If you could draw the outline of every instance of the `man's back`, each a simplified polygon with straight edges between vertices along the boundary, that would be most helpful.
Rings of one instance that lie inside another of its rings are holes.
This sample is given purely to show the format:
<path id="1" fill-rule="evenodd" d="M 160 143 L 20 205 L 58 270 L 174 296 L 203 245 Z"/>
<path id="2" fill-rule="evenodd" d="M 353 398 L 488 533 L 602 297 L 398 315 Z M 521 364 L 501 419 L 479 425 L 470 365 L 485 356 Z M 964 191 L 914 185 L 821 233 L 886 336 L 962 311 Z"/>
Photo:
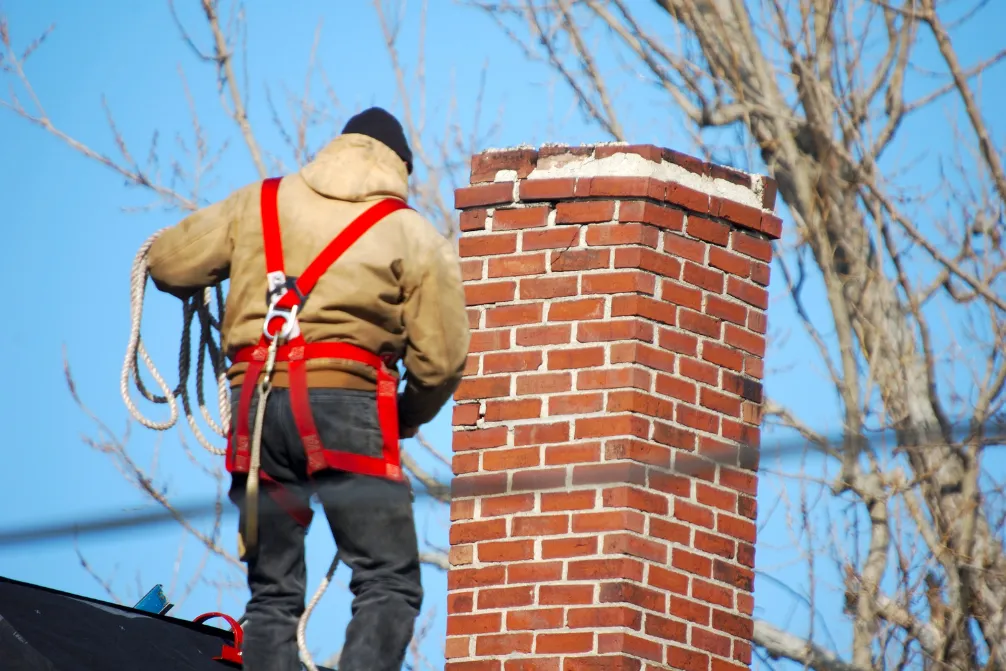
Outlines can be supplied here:
<path id="1" fill-rule="evenodd" d="M 417 424 L 427 422 L 458 385 L 470 341 L 458 260 L 452 246 L 433 226 L 412 210 L 405 209 L 388 216 L 347 250 L 320 279 L 297 319 L 308 342 L 346 342 L 379 354 L 389 353 L 401 355 L 411 382 L 436 393 L 420 407 L 402 408 Z M 180 295 L 228 276 L 230 281 L 223 332 L 223 345 L 228 355 L 258 342 L 266 309 L 266 276 L 260 200 L 261 183 L 254 183 L 192 216 L 176 228 L 168 230 L 152 245 L 148 259 L 152 277 L 160 288 Z M 382 198 L 407 199 L 407 172 L 391 150 L 370 137 L 350 133 L 336 138 L 307 167 L 282 179 L 277 197 L 286 272 L 294 278 L 355 218 Z M 319 360 L 309 362 L 309 386 L 373 390 L 373 369 L 349 361 Z M 235 364 L 230 371 L 231 384 L 240 386 L 246 364 Z M 279 364 L 274 385 L 286 386 L 285 366 Z"/>

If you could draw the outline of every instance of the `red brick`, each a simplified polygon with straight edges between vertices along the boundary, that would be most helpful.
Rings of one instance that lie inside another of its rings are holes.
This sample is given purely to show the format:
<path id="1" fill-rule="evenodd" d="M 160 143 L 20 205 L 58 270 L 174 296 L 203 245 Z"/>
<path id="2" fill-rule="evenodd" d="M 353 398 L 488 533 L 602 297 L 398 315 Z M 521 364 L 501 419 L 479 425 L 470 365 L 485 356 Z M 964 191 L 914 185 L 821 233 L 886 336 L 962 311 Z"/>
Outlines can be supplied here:
<path id="1" fill-rule="evenodd" d="M 650 487 L 658 491 L 689 499 L 691 495 L 692 484 L 691 479 L 681 475 L 674 475 L 665 473 L 653 472 L 650 475 Z"/>
<path id="2" fill-rule="evenodd" d="M 564 612 L 562 608 L 538 608 L 534 609 L 522 609 L 507 613 L 506 622 L 508 631 L 536 630 L 561 628 L 563 626 Z"/>
<path id="3" fill-rule="evenodd" d="M 572 321 L 604 318 L 604 298 L 589 298 L 576 300 L 555 302 L 550 303 L 548 311 L 548 321 Z M 575 280 L 576 278 L 563 278 Z"/>
<path id="4" fill-rule="evenodd" d="M 522 540 L 512 541 L 511 540 L 487 543 L 480 543 L 477 547 L 478 560 L 485 563 L 506 562 L 534 559 L 534 540 Z"/>
<path id="5" fill-rule="evenodd" d="M 562 468 L 538 468 L 521 470 L 512 475 L 512 489 L 516 491 L 551 489 L 564 487 L 566 479 L 566 470 Z"/>
<path id="6" fill-rule="evenodd" d="M 697 353 L 698 341 L 696 337 L 692 335 L 669 329 L 661 329 L 658 338 L 659 347 L 682 354 L 693 356 Z"/>
<path id="7" fill-rule="evenodd" d="M 547 369 L 552 370 L 580 369 L 604 365 L 605 353 L 603 347 L 584 347 L 553 350 L 547 351 Z"/>
<path id="8" fill-rule="evenodd" d="M 688 575 L 657 566 L 650 566 L 648 574 L 647 584 L 657 588 L 678 594 L 687 594 L 689 582 L 692 578 Z"/>
<path id="9" fill-rule="evenodd" d="M 706 408 L 717 412 L 735 417 L 740 416 L 740 400 L 720 393 L 707 388 L 702 388 L 700 394 L 700 404 Z"/>
<path id="10" fill-rule="evenodd" d="M 693 647 L 701 649 L 722 657 L 729 657 L 731 650 L 731 642 L 730 638 L 707 630 L 692 627 L 690 634 L 690 643 Z"/>
<path id="11" fill-rule="evenodd" d="M 575 435 L 577 439 L 630 435 L 642 438 L 649 438 L 650 422 L 645 418 L 629 414 L 607 416 L 575 420 Z"/>
<path id="12" fill-rule="evenodd" d="M 648 513 L 667 516 L 669 508 L 667 497 L 644 490 L 626 486 L 609 488 L 603 492 L 603 503 L 606 508 L 617 507 L 627 507 Z"/>
<path id="13" fill-rule="evenodd" d="M 516 391 L 518 395 L 532 395 L 547 394 L 570 391 L 572 387 L 572 377 L 570 373 L 545 373 L 541 374 L 535 374 L 521 375 L 517 377 Z"/>
<path id="14" fill-rule="evenodd" d="M 670 598 L 669 613 L 673 616 L 701 625 L 708 625 L 711 617 L 711 608 L 705 604 L 701 604 L 679 596 L 672 595 Z"/>
<path id="15" fill-rule="evenodd" d="M 480 325 L 481 315 L 482 313 L 480 309 L 468 309 L 466 312 L 469 328 L 472 330 L 478 329 Z"/>
<path id="16" fill-rule="evenodd" d="M 457 614 L 470 613 L 473 609 L 474 602 L 473 597 L 474 592 L 453 592 L 447 594 L 447 603 L 448 607 L 447 612 L 450 614 Z"/>
<path id="17" fill-rule="evenodd" d="M 655 249 L 659 244 L 659 230 L 653 227 L 642 224 L 627 223 L 605 225 L 597 224 L 587 228 L 585 239 L 587 246 L 597 246 L 642 245 Z"/>
<path id="18" fill-rule="evenodd" d="M 782 220 L 778 217 L 768 213 L 762 213 L 758 228 L 766 235 L 772 239 L 777 239 L 781 238 Z"/>
<path id="19" fill-rule="evenodd" d="M 666 596 L 660 592 L 627 582 L 614 582 L 610 583 L 602 583 L 599 592 L 599 603 L 630 603 L 649 610 L 659 612 L 664 612 L 666 607 Z"/>
<path id="20" fill-rule="evenodd" d="M 613 391 L 609 393 L 606 408 L 607 413 L 615 413 L 632 412 L 659 418 L 670 419 L 673 415 L 673 403 L 647 393 L 631 390 L 625 391 Z"/>
<path id="21" fill-rule="evenodd" d="M 541 366 L 543 359 L 542 353 L 538 351 L 519 351 L 514 352 L 487 354 L 483 356 L 483 374 L 488 375 L 500 373 L 516 372 L 536 370 Z"/>
<path id="22" fill-rule="evenodd" d="M 670 468 L 670 450 L 655 443 L 634 439 L 618 439 L 605 441 L 605 461 L 628 459 L 665 468 Z"/>
<path id="23" fill-rule="evenodd" d="M 695 190 L 680 184 L 669 184 L 664 200 L 699 213 L 704 214 L 709 212 L 710 196 L 703 192 Z"/>
<path id="24" fill-rule="evenodd" d="M 748 316 L 747 328 L 752 331 L 761 334 L 765 334 L 767 331 L 767 317 L 765 313 L 752 310 Z"/>
<path id="25" fill-rule="evenodd" d="M 553 539 L 545 539 L 541 541 L 541 559 L 565 558 L 587 556 L 596 554 L 598 549 L 598 537 L 593 535 L 569 538 Z"/>
<path id="26" fill-rule="evenodd" d="M 668 280 L 664 280 L 661 284 L 661 299 L 665 302 L 689 308 L 696 311 L 702 311 L 702 290 L 682 284 L 676 281 Z"/>
<path id="27" fill-rule="evenodd" d="M 562 445 L 552 445 L 545 448 L 545 465 L 551 465 L 598 462 L 601 455 L 599 442 L 584 443 L 580 442 L 574 444 Z"/>
<path id="28" fill-rule="evenodd" d="M 747 303 L 763 310 L 768 309 L 768 292 L 763 288 L 758 286 L 734 277 L 729 277 L 727 284 L 727 293 L 732 296 Z"/>
<path id="29" fill-rule="evenodd" d="M 724 274 L 720 271 L 700 266 L 691 262 L 685 262 L 681 277 L 683 281 L 703 289 L 710 292 L 722 293 L 724 285 Z"/>
<path id="30" fill-rule="evenodd" d="M 677 310 L 675 306 L 654 299 L 647 296 L 633 294 L 612 296 L 611 317 L 632 316 L 638 316 L 672 326 L 676 324 Z"/>
<path id="31" fill-rule="evenodd" d="M 463 258 L 470 257 L 490 256 L 515 253 L 517 246 L 517 233 L 490 233 L 488 234 L 462 236 L 459 241 L 459 256 Z"/>
<path id="32" fill-rule="evenodd" d="M 709 295 L 707 299 L 705 311 L 708 315 L 744 326 L 748 318 L 748 309 L 743 305 L 725 300 L 717 296 Z M 751 315 L 758 314 L 752 311 Z"/>
<path id="33" fill-rule="evenodd" d="M 577 246 L 579 241 L 580 229 L 575 227 L 550 228 L 542 231 L 528 231 L 523 233 L 521 249 L 525 252 L 548 249 L 563 249 Z"/>
<path id="34" fill-rule="evenodd" d="M 574 467 L 572 485 L 626 484 L 646 485 L 646 469 L 642 465 L 625 461 L 600 464 L 585 464 Z"/>
<path id="35" fill-rule="evenodd" d="M 539 604 L 544 605 L 594 604 L 595 585 L 586 584 L 561 584 L 557 585 L 542 585 L 539 589 Z"/>
<path id="36" fill-rule="evenodd" d="M 548 424 L 533 424 L 517 426 L 514 431 L 514 445 L 519 446 L 566 442 L 569 438 L 570 425 L 568 421 Z"/>
<path id="37" fill-rule="evenodd" d="M 690 573 L 704 577 L 710 577 L 712 573 L 712 561 L 707 558 L 688 551 L 679 547 L 675 547 L 672 551 L 671 567 Z"/>
<path id="38" fill-rule="evenodd" d="M 455 190 L 455 209 L 465 209 L 484 206 L 501 204 L 513 202 L 514 182 L 510 181 L 483 185 L 469 186 Z"/>
<path id="39" fill-rule="evenodd" d="M 473 452 L 464 452 L 466 453 L 457 454 L 452 457 L 451 465 L 454 474 L 457 475 L 472 473 L 476 472 L 480 470 L 480 454 Z"/>
<path id="40" fill-rule="evenodd" d="M 470 210 L 461 212 L 459 219 L 459 227 L 462 232 L 481 230 L 485 230 L 486 226 L 486 221 L 488 213 L 486 209 L 481 209 L 477 210 Z"/>
<path id="41" fill-rule="evenodd" d="M 541 417 L 542 403 L 540 399 L 516 399 L 504 401 L 490 401 L 486 403 L 485 420 L 491 422 L 496 422 L 519 419 L 529 419 Z"/>
<path id="42" fill-rule="evenodd" d="M 771 243 L 767 240 L 736 230 L 732 232 L 730 248 L 735 251 L 767 263 L 771 261 L 772 255 L 772 250 Z"/>
<path id="43" fill-rule="evenodd" d="M 478 591 L 478 606 L 480 610 L 523 607 L 534 603 L 534 586 L 518 586 L 513 587 L 485 588 Z"/>
<path id="44" fill-rule="evenodd" d="M 506 444 L 507 436 L 507 427 L 494 427 L 494 428 L 459 431 L 454 433 L 453 442 L 453 447 L 454 451 L 459 451 L 483 449 L 502 446 Z"/>
<path id="45" fill-rule="evenodd" d="M 656 283 L 655 276 L 641 271 L 622 271 L 616 272 L 599 273 L 584 275 L 581 280 L 581 293 L 589 294 L 641 293 L 651 295 L 655 293 Z"/>
<path id="46" fill-rule="evenodd" d="M 534 634 L 510 633 L 478 636 L 476 640 L 476 654 L 482 656 L 501 656 L 519 653 L 531 653 Z"/>
<path id="47" fill-rule="evenodd" d="M 718 205 L 718 210 L 712 213 L 739 225 L 754 230 L 759 230 L 762 217 L 762 210 L 726 199 L 720 199 Z"/>
<path id="48" fill-rule="evenodd" d="M 480 504 L 480 518 L 487 518 L 508 515 L 518 512 L 527 512 L 534 509 L 535 498 L 533 494 L 509 494 L 511 495 L 482 497 Z M 496 451 L 486 452 L 486 456 Z"/>
<path id="49" fill-rule="evenodd" d="M 745 362 L 745 367 L 744 372 L 749 375 L 758 379 L 763 379 L 764 375 L 764 364 L 761 358 L 755 357 L 746 357 Z"/>
<path id="50" fill-rule="evenodd" d="M 454 426 L 472 426 L 476 424 L 479 416 L 479 403 L 467 403 L 463 404 L 454 404 L 452 422 Z"/>
<path id="51" fill-rule="evenodd" d="M 696 385 L 683 379 L 666 375 L 657 375 L 655 386 L 655 391 L 660 394 L 684 401 L 688 403 L 695 403 L 697 395 L 697 389 Z"/>
<path id="52" fill-rule="evenodd" d="M 668 550 L 666 545 L 657 541 L 649 540 L 625 533 L 617 533 L 604 536 L 603 553 L 608 555 L 626 554 L 662 564 L 667 562 Z"/>
<path id="53" fill-rule="evenodd" d="M 498 471 L 539 466 L 541 461 L 540 449 L 536 447 L 520 448 L 505 450 L 495 450 L 487 451 L 483 454 L 482 461 L 483 471 Z"/>
<path id="54" fill-rule="evenodd" d="M 475 399 L 479 400 L 497 397 L 508 396 L 510 392 L 510 376 L 505 374 L 500 376 L 470 378 L 462 380 L 454 396 L 456 401 L 470 400 Z"/>
<path id="55" fill-rule="evenodd" d="M 586 390 L 609 389 L 623 387 L 632 387 L 649 391 L 651 378 L 650 372 L 637 366 L 627 366 L 625 367 L 581 371 L 577 376 L 577 390 Z"/>
<path id="56" fill-rule="evenodd" d="M 566 626 L 571 629 L 586 628 L 599 628 L 622 627 L 639 630 L 642 622 L 642 613 L 629 607 L 621 606 L 613 606 L 603 607 L 593 606 L 589 608 L 570 608 L 567 613 Z"/>
<path id="57" fill-rule="evenodd" d="M 460 498 L 471 496 L 484 496 L 503 493 L 506 489 L 506 474 L 502 473 L 482 474 L 458 476 L 452 480 L 452 496 Z"/>
<path id="58" fill-rule="evenodd" d="M 692 650 L 675 646 L 669 646 L 667 650 L 667 661 L 669 666 L 674 669 L 678 669 L 682 671 L 710 671 L 710 659 L 708 655 Z M 453 671 L 449 669 L 444 671 Z"/>
<path id="59" fill-rule="evenodd" d="M 751 275 L 752 269 L 755 264 L 749 259 L 714 246 L 709 248 L 709 265 L 730 274 L 745 278 Z"/>
<path id="60" fill-rule="evenodd" d="M 502 627 L 502 613 L 483 613 L 470 615 L 447 615 L 447 636 L 473 634 L 482 634 L 501 631 Z"/>
<path id="61" fill-rule="evenodd" d="M 541 510 L 545 512 L 560 511 L 587 510 L 595 508 L 596 494 L 594 490 L 584 490 L 582 491 L 556 493 L 541 493 Z"/>
<path id="62" fill-rule="evenodd" d="M 541 206 L 515 209 L 496 209 L 493 214 L 492 227 L 493 231 L 514 230 L 543 227 L 547 224 L 549 208 Z"/>
<path id="63" fill-rule="evenodd" d="M 556 224 L 579 224 L 610 221 L 614 218 L 615 202 L 611 201 L 588 201 L 586 202 L 559 202 L 556 207 Z"/>
<path id="64" fill-rule="evenodd" d="M 704 483 L 696 483 L 696 499 L 699 503 L 730 512 L 736 511 L 738 497 L 736 493 L 731 491 L 710 486 Z"/>
<path id="65" fill-rule="evenodd" d="M 611 262 L 611 249 L 571 249 L 567 250 L 550 252 L 550 271 L 555 272 L 578 272 L 608 268 Z"/>
<path id="66" fill-rule="evenodd" d="M 532 172 L 537 160 L 537 152 L 532 149 L 511 149 L 503 151 L 489 151 L 473 156 L 471 162 L 471 183 L 492 181 L 499 170 L 513 170 L 517 172 L 518 178 L 523 178 Z"/>
<path id="67" fill-rule="evenodd" d="M 506 583 L 511 584 L 518 584 L 556 581 L 562 579 L 563 567 L 563 562 L 556 561 L 554 562 L 523 562 L 510 565 L 506 570 Z M 536 532 L 527 535 L 538 535 Z"/>
<path id="68" fill-rule="evenodd" d="M 690 239 L 684 236 L 670 233 L 666 233 L 664 236 L 663 250 L 668 254 L 690 260 L 700 264 L 705 264 L 707 250 L 710 246 L 702 241 Z"/>
<path id="69" fill-rule="evenodd" d="M 636 222 L 654 225 L 667 230 L 681 231 L 684 223 L 684 216 L 683 211 L 644 201 L 621 201 L 618 218 L 620 222 Z"/>
<path id="70" fill-rule="evenodd" d="M 593 631 L 583 633 L 543 633 L 536 636 L 534 649 L 535 653 L 554 654 L 564 654 L 590 652 L 593 648 Z"/>
<path id="71" fill-rule="evenodd" d="M 681 262 L 672 256 L 642 247 L 624 247 L 615 250 L 615 268 L 636 268 L 671 278 L 679 278 L 681 271 Z"/>
<path id="72" fill-rule="evenodd" d="M 645 632 L 651 636 L 683 643 L 687 642 L 687 625 L 681 622 L 661 617 L 651 613 L 647 613 L 645 625 Z"/>
<path id="73" fill-rule="evenodd" d="M 546 269 L 546 258 L 544 253 L 531 253 L 533 254 L 514 255 L 498 258 L 492 258 L 488 260 L 488 269 L 487 276 L 491 278 L 506 277 L 516 277 L 543 274 Z"/>
<path id="74" fill-rule="evenodd" d="M 754 574 L 752 570 L 738 566 L 732 565 L 723 560 L 715 560 L 713 567 L 713 572 L 712 577 L 716 580 L 729 584 L 739 589 L 750 592 L 753 586 Z"/>
<path id="75" fill-rule="evenodd" d="M 510 345 L 510 331 L 505 329 L 499 330 L 481 330 L 471 334 L 471 339 L 469 348 L 469 352 L 474 353 L 503 350 L 509 349 Z"/>
<path id="76" fill-rule="evenodd" d="M 640 512 L 628 510 L 618 510 L 614 511 L 596 512 L 591 513 L 585 512 L 574 513 L 572 520 L 572 529 L 574 533 L 579 533 L 613 531 L 633 531 L 642 535 L 645 525 L 645 518 Z"/>
<path id="77" fill-rule="evenodd" d="M 655 518 L 651 518 L 650 523 L 649 534 L 654 537 L 663 539 L 669 542 L 684 545 L 690 545 L 691 529 L 684 525 Z"/>
<path id="78" fill-rule="evenodd" d="M 446 640 L 445 647 L 445 659 L 449 659 L 469 656 L 470 645 L 471 637 L 451 637 Z"/>
<path id="79" fill-rule="evenodd" d="M 679 358 L 678 367 L 679 373 L 685 377 L 712 385 L 717 385 L 719 380 L 719 369 L 710 364 L 698 361 L 688 358 Z M 708 346 L 709 342 L 704 342 L 704 347 Z"/>
<path id="80" fill-rule="evenodd" d="M 568 562 L 567 575 L 566 580 L 571 581 L 587 580 L 595 583 L 600 580 L 622 579 L 640 582 L 643 576 L 644 566 L 642 562 L 637 559 L 626 557 L 612 557 L 608 558 L 576 560 Z"/>
<path id="81" fill-rule="evenodd" d="M 547 411 L 549 416 L 593 413 L 601 411 L 604 406 L 603 394 L 573 394 L 561 396 L 553 396 L 548 399 Z"/>
<path id="82" fill-rule="evenodd" d="M 701 217 L 689 215 L 685 230 L 688 235 L 695 238 L 718 245 L 725 246 L 728 244 L 730 236 L 730 230 L 729 226 Z"/>
<path id="83" fill-rule="evenodd" d="M 572 342 L 572 327 L 566 323 L 559 325 L 537 326 L 517 328 L 515 340 L 517 345 L 527 347 L 561 344 Z"/>
<path id="84" fill-rule="evenodd" d="M 608 320 L 585 322 L 580 322 L 577 326 L 577 341 L 583 343 L 620 341 L 627 340 L 639 340 L 645 342 L 652 342 L 654 337 L 653 326 L 639 319 L 624 319 L 622 320 Z"/>
<path id="85" fill-rule="evenodd" d="M 675 456 L 675 470 L 679 473 L 710 482 L 714 481 L 717 467 L 715 463 L 683 452 L 678 452 Z"/>
<path id="86" fill-rule="evenodd" d="M 460 262 L 462 278 L 464 282 L 478 280 L 482 278 L 485 261 L 480 259 L 468 259 Z"/>
<path id="87" fill-rule="evenodd" d="M 464 522 L 457 522 L 451 525 L 450 532 L 450 540 L 452 544 L 471 543 L 487 540 L 494 540 L 506 537 L 506 520 L 495 520 Z"/>
<path id="88" fill-rule="evenodd" d="M 682 329 L 712 338 L 719 338 L 722 324 L 720 320 L 704 314 L 683 308 L 678 310 L 678 318 L 677 325 Z M 494 308 L 491 310 L 501 310 L 507 308 Z"/>
<path id="89" fill-rule="evenodd" d="M 502 667 L 500 661 L 496 660 L 480 660 L 476 661 L 447 662 L 443 671 L 500 671 Z"/>
<path id="90" fill-rule="evenodd" d="M 759 357 L 764 357 L 765 354 L 766 344 L 764 336 L 758 335 L 729 324 L 724 328 L 724 341 L 730 345 L 741 349 L 749 353 Z"/>
<path id="91" fill-rule="evenodd" d="M 617 343 L 612 345 L 610 351 L 610 364 L 637 364 L 661 371 L 670 372 L 674 370 L 676 358 L 673 354 L 668 353 L 642 343 L 632 342 L 628 343 Z"/>
<path id="92" fill-rule="evenodd" d="M 583 198 L 590 197 L 646 197 L 649 191 L 650 178 L 644 177 L 614 176 L 598 176 L 600 177 L 580 178 L 577 182 L 575 196 Z"/>
<path id="93" fill-rule="evenodd" d="M 716 527 L 717 531 L 725 535 L 745 541 L 753 544 L 756 540 L 756 524 L 751 520 L 735 517 L 721 513 L 717 517 L 717 522 Z"/>
<path id="94" fill-rule="evenodd" d="M 574 296 L 578 294 L 578 278 L 567 276 L 559 276 L 557 277 L 529 278 L 520 280 L 520 298 L 523 300 L 544 298 L 545 299 Z"/>
<path id="95" fill-rule="evenodd" d="M 642 144 L 635 145 L 621 144 L 613 144 L 609 145 L 600 145 L 594 148 L 594 158 L 599 159 L 622 154 L 634 154 L 642 157 L 652 162 L 660 163 L 662 159 L 661 148 L 652 145 Z M 650 182 L 657 181 L 650 178 Z"/>
<path id="96" fill-rule="evenodd" d="M 735 551 L 735 546 L 734 542 L 728 539 L 701 531 L 702 530 L 695 530 L 694 548 L 698 550 L 710 554 L 714 554 L 727 559 L 733 559 Z"/>
<path id="97" fill-rule="evenodd" d="M 598 633 L 598 652 L 602 654 L 614 652 L 625 652 L 632 655 L 653 661 L 663 662 L 663 646 L 659 643 L 623 632 L 614 633 Z"/>
<path id="98" fill-rule="evenodd" d="M 692 579 L 691 596 L 694 598 L 704 602 L 727 607 L 732 607 L 734 594 L 731 589 L 702 580 L 696 577 Z"/>
<path id="99" fill-rule="evenodd" d="M 469 589 L 504 584 L 507 572 L 504 566 L 490 566 L 492 567 L 462 569 L 454 568 L 448 572 L 447 578 L 448 584 L 448 590 Z"/>
<path id="100" fill-rule="evenodd" d="M 576 180 L 572 178 L 559 178 L 555 179 L 528 179 L 520 181 L 519 190 L 519 198 L 523 201 L 554 200 L 573 197 Z"/>

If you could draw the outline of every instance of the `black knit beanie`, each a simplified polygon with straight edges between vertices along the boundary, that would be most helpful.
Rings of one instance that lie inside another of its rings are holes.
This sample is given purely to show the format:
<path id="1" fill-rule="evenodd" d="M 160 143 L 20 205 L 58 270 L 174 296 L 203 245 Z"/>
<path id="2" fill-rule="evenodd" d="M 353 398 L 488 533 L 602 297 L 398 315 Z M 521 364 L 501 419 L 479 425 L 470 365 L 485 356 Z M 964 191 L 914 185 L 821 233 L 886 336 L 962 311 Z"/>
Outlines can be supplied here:
<path id="1" fill-rule="evenodd" d="M 384 144 L 394 151 L 406 164 L 408 173 L 411 174 L 413 169 L 413 157 L 401 124 L 394 116 L 382 108 L 372 107 L 350 118 L 342 130 L 343 134 L 351 133 L 366 135 Z"/>

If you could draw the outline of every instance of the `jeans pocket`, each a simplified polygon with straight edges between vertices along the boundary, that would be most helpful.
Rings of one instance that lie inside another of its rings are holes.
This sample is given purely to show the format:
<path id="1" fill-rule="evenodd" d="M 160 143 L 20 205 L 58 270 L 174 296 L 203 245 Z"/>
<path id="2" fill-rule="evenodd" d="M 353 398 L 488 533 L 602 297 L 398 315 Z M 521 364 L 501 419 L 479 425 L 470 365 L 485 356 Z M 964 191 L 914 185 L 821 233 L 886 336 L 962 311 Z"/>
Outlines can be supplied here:
<path id="1" fill-rule="evenodd" d="M 326 449 L 379 458 L 383 457 L 383 439 L 377 413 L 376 393 L 372 392 L 336 389 L 314 389 L 309 392 L 316 426 L 323 444 Z"/>

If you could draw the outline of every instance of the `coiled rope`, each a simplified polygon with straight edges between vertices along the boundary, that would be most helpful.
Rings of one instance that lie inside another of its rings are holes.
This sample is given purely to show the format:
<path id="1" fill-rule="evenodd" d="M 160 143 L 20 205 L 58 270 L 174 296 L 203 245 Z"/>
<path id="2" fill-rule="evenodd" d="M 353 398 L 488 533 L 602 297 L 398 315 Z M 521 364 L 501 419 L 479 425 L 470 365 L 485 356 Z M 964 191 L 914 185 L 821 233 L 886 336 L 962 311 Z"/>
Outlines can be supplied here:
<path id="1" fill-rule="evenodd" d="M 157 431 L 167 431 L 177 424 L 179 417 L 179 399 L 187 422 L 197 440 L 207 451 L 216 456 L 225 456 L 226 450 L 213 445 L 200 428 L 195 418 L 188 389 L 190 377 L 192 343 L 191 328 L 197 316 L 200 328 L 196 367 L 196 401 L 203 419 L 217 436 L 226 439 L 230 433 L 231 411 L 226 359 L 218 340 L 224 318 L 225 298 L 220 284 L 210 287 L 183 301 L 183 323 L 178 364 L 179 385 L 172 390 L 157 369 L 142 343 L 141 326 L 146 286 L 149 273 L 147 256 L 153 243 L 166 229 L 161 229 L 146 240 L 137 253 L 131 269 L 130 334 L 120 379 L 120 391 L 124 402 L 132 417 L 145 427 Z M 297 641 L 302 663 L 311 671 L 318 671 L 307 648 L 305 632 L 311 614 L 329 586 L 340 561 L 337 553 L 326 574 L 298 622 Z M 168 420 L 159 422 L 144 416 L 134 403 L 129 390 L 130 378 L 139 393 L 148 401 L 170 407 Z M 204 373 L 208 358 L 216 378 L 220 423 L 215 422 L 206 406 L 204 390 Z M 256 417 L 253 439 L 253 469 L 258 472 L 262 417 Z M 163 394 L 158 396 L 147 389 L 140 376 L 139 364 L 141 360 Z M 267 398 L 261 398 L 259 404 L 261 415 Z M 216 302 L 216 317 L 210 307 Z"/>

